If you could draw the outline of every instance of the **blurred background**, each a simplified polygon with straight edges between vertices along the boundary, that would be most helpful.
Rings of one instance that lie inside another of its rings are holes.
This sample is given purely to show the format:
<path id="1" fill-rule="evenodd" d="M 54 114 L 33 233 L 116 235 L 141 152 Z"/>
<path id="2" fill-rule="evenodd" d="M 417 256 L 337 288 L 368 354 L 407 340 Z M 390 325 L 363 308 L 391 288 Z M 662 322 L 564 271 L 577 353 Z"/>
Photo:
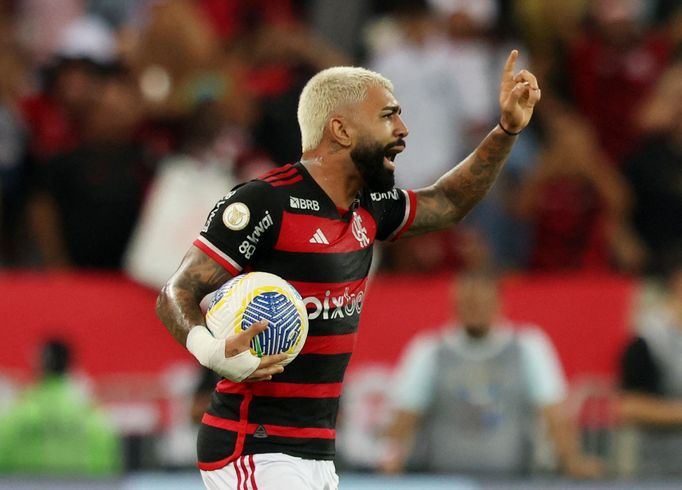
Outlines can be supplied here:
<path id="1" fill-rule="evenodd" d="M 521 51 L 520 66 L 537 74 L 543 98 L 491 193 L 461 224 L 445 231 L 376 247 L 376 266 L 342 400 L 337 445 L 343 488 L 568 488 L 588 477 L 595 488 L 680 488 L 682 480 L 682 2 L 672 0 L 2 0 L 0 8 L 0 488 L 202 488 L 195 465 L 196 422 L 213 381 L 167 333 L 154 314 L 155 293 L 175 269 L 215 202 L 237 183 L 299 158 L 301 146 L 295 111 L 301 88 L 314 73 L 329 66 L 354 64 L 377 70 L 392 80 L 410 133 L 407 150 L 398 158 L 397 184 L 405 188 L 425 187 L 472 150 L 497 121 L 499 73 L 511 48 Z M 441 428 L 467 427 L 466 444 L 457 448 L 428 438 L 435 419 Z M 493 293 L 453 286 L 453 278 L 494 270 Z M 440 467 L 431 467 L 417 456 L 421 447 L 449 455 Z M 452 377 L 428 372 L 428 358 L 452 364 Z M 519 364 L 518 377 L 499 377 Z M 419 379 L 440 380 L 424 390 Z M 491 457 L 458 458 L 478 451 Z M 459 328 L 487 326 L 485 332 Z M 519 462 L 504 457 L 523 453 Z"/>

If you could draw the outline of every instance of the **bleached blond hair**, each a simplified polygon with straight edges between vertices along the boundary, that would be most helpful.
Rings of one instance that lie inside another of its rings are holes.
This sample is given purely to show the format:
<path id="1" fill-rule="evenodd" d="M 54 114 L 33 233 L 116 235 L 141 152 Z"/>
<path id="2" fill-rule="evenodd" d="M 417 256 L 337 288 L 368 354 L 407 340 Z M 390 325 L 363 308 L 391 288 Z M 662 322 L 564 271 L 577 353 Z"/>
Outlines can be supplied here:
<path id="1" fill-rule="evenodd" d="M 301 133 L 302 152 L 305 152 L 316 148 L 321 142 L 326 124 L 333 112 L 344 106 L 361 102 L 366 98 L 368 88 L 372 86 L 379 86 L 393 92 L 393 84 L 381 74 L 359 67 L 338 66 L 326 69 L 313 76 L 304 87 L 300 96 L 297 113 L 298 121 Z"/>

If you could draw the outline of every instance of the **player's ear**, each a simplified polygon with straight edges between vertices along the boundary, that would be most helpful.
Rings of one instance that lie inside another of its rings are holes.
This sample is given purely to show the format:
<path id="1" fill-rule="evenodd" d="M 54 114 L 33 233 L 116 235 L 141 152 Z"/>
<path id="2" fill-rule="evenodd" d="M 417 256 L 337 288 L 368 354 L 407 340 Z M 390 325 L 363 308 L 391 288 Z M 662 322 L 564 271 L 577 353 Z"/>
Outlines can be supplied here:
<path id="1" fill-rule="evenodd" d="M 332 141 L 345 148 L 352 146 L 353 132 L 348 119 L 342 116 L 332 116 L 329 121 L 328 127 Z"/>

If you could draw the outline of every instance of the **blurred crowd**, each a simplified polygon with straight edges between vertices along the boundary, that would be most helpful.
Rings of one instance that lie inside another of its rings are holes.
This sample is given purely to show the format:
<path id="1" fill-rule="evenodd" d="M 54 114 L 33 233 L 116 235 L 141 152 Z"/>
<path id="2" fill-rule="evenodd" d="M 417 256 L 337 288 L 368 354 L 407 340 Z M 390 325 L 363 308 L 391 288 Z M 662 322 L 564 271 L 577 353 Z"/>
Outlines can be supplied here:
<path id="1" fill-rule="evenodd" d="M 392 79 L 410 132 L 407 151 L 398 158 L 397 185 L 413 189 L 429 184 L 473 149 L 498 118 L 497 86 L 502 62 L 512 47 L 522 51 L 522 64 L 537 74 L 544 94 L 532 126 L 525 131 L 493 191 L 459 227 L 385 246 L 380 261 L 384 270 L 426 272 L 492 265 L 498 269 L 542 272 L 611 271 L 639 274 L 658 274 L 666 257 L 682 248 L 682 96 L 680 45 L 682 41 L 682 11 L 676 0 L 475 0 L 330 1 L 325 0 L 14 0 L 0 3 L 0 267 L 126 269 L 141 280 L 156 286 L 174 265 L 200 227 L 211 205 L 237 182 L 257 176 L 268 168 L 298 160 L 301 149 L 295 116 L 299 90 L 314 72 L 334 64 L 367 65 Z"/>
<path id="2" fill-rule="evenodd" d="M 679 470 L 679 460 L 661 456 L 679 454 L 682 420 L 682 337 L 682 40 L 682 2 L 675 0 L 7 0 L 0 3 L 0 268 L 122 270 L 142 283 L 157 287 L 166 281 L 201 228 L 212 205 L 238 183 L 300 158 L 300 137 L 295 114 L 300 90 L 313 73 L 333 65 L 363 65 L 391 78 L 410 133 L 406 151 L 397 158 L 397 184 L 405 189 L 427 186 L 472 150 L 498 120 L 498 85 L 502 65 L 512 47 L 522 52 L 519 64 L 537 74 L 543 98 L 492 191 L 462 223 L 446 231 L 384 245 L 379 250 L 379 267 L 386 271 L 420 273 L 489 269 L 532 273 L 612 272 L 667 279 L 658 303 L 638 323 L 638 335 L 624 351 L 621 368 L 622 420 L 640 428 L 652 474 L 669 474 L 661 461 Z M 490 348 L 449 331 L 453 374 L 461 363 L 498 374 L 497 363 L 522 364 L 538 350 L 551 351 L 543 339 L 527 349 L 497 326 L 495 294 L 490 294 Z M 439 400 L 439 384 L 416 405 L 415 398 L 398 409 L 390 436 L 402 443 L 415 436 L 417 421 Z M 530 393 L 530 400 L 510 400 L 513 409 L 528 403 L 545 415 L 551 427 L 563 428 L 553 409 L 565 398 L 560 368 L 546 393 Z M 577 453 L 575 440 L 558 432 L 555 437 L 571 456 L 562 463 L 567 474 L 602 473 Z M 407 443 L 391 461 L 380 462 L 386 472 L 396 472 L 411 467 Z M 460 403 L 470 408 L 471 379 L 458 379 L 462 387 Z M 53 397 L 55 383 L 50 380 L 43 388 Z M 522 376 L 517 380 L 520 387 L 535 385 Z M 474 343 L 478 351 L 459 356 Z M 432 436 L 448 437 L 435 426 Z M 544 357 L 554 363 L 554 351 Z"/>

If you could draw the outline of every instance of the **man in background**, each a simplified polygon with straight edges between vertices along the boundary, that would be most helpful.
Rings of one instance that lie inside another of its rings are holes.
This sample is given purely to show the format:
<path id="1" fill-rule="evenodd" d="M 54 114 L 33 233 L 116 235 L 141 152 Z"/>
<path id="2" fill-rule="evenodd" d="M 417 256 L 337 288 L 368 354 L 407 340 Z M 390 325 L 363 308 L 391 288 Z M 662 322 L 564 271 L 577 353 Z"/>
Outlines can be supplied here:
<path id="1" fill-rule="evenodd" d="M 669 261 L 664 300 L 642 316 L 639 322 L 637 335 L 625 349 L 621 362 L 621 383 L 620 412 L 622 422 L 634 429 L 635 439 L 633 467 L 628 470 L 641 477 L 661 477 L 681 476 L 680 454 L 682 450 L 682 257 L 675 254 L 677 258 Z"/>
<path id="2" fill-rule="evenodd" d="M 526 475 L 532 470 L 533 434 L 537 432 L 538 414 L 545 421 L 563 472 L 573 477 L 598 477 L 602 469 L 597 462 L 582 455 L 575 431 L 561 410 L 566 388 L 561 366 L 551 342 L 539 328 L 514 324 L 499 317 L 499 286 L 494 278 L 482 273 L 469 273 L 459 278 L 454 291 L 458 322 L 434 334 L 420 335 L 409 345 L 398 369 L 393 394 L 396 415 L 388 430 L 391 448 L 383 465 L 383 472 L 394 473 L 410 469 L 432 472 L 449 472 L 491 476 L 514 477 Z"/>
<path id="3" fill-rule="evenodd" d="M 95 408 L 77 387 L 70 376 L 71 352 L 67 344 L 60 340 L 49 340 L 42 348 L 40 356 L 40 379 L 36 384 L 26 390 L 15 405 L 0 420 L 0 475 L 9 473 L 38 475 L 87 476 L 115 476 L 121 469 L 122 461 L 119 443 L 116 435 L 99 410 Z"/>

